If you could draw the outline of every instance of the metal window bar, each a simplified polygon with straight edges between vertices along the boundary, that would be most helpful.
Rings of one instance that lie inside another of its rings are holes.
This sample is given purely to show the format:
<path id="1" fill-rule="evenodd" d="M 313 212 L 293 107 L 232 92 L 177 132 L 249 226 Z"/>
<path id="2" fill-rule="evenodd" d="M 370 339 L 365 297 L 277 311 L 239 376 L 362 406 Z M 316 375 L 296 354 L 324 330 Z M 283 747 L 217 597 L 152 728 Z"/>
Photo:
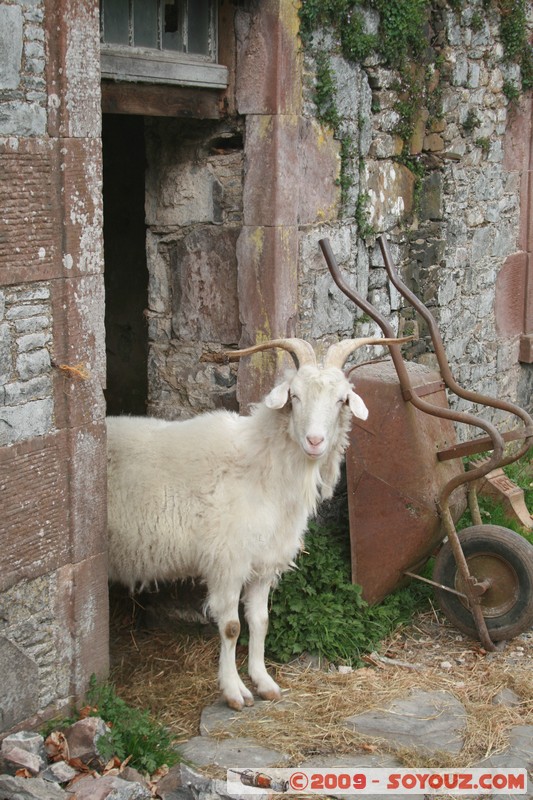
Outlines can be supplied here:
<path id="1" fill-rule="evenodd" d="M 135 19 L 135 6 L 145 12 L 145 4 L 150 0 L 100 0 L 100 34 L 102 43 L 146 47 L 154 46 L 154 49 L 190 53 L 190 31 L 194 24 L 197 43 L 202 41 L 191 54 L 205 56 L 215 63 L 217 56 L 217 18 L 214 0 L 191 0 L 156 0 L 153 5 L 155 40 L 154 45 L 147 44 L 146 31 L 138 30 L 136 36 Z M 151 24 L 147 16 L 145 27 Z M 178 34 L 175 38 L 171 38 L 173 34 Z"/>

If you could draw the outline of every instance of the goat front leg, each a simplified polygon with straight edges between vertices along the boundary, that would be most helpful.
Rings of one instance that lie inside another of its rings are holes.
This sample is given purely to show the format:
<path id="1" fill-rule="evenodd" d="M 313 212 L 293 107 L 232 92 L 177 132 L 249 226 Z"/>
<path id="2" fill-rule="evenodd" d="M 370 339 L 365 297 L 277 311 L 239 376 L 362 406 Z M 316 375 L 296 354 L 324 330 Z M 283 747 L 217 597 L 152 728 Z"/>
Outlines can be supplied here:
<path id="1" fill-rule="evenodd" d="M 209 594 L 208 601 L 209 610 L 217 624 L 221 640 L 219 666 L 219 683 L 224 699 L 230 708 L 241 711 L 244 706 L 253 706 L 253 695 L 246 687 L 238 674 L 235 657 L 237 641 L 240 633 L 240 625 L 238 611 L 241 586 L 229 592 L 228 588 L 222 593 L 214 592 Z"/>
<path id="2" fill-rule="evenodd" d="M 249 674 L 256 687 L 260 697 L 267 700 L 281 699 L 281 691 L 278 685 L 267 672 L 264 660 L 264 643 L 268 628 L 268 601 L 271 585 L 271 581 L 253 581 L 245 587 L 244 596 L 245 613 L 249 628 Z"/>

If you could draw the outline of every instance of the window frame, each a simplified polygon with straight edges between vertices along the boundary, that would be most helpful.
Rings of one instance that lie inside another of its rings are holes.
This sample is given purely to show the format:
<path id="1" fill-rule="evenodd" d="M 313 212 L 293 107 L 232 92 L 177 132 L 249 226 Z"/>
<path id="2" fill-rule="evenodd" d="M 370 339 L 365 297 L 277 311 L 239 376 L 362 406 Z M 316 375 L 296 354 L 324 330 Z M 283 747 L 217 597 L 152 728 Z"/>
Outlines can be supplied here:
<path id="1" fill-rule="evenodd" d="M 212 44 L 209 55 L 194 54 L 166 49 L 139 47 L 129 45 L 101 42 L 101 79 L 134 83 L 166 84 L 221 89 L 226 89 L 228 85 L 228 68 L 217 63 L 218 47 L 218 26 L 217 1 L 213 0 L 210 22 L 209 40 Z"/>

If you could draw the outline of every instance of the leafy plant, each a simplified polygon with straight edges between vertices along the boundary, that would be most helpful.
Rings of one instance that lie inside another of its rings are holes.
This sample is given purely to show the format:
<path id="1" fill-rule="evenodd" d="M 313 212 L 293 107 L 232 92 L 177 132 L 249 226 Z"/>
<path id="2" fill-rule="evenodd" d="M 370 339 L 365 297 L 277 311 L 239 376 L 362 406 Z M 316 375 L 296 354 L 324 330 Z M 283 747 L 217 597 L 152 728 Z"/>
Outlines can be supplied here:
<path id="1" fill-rule="evenodd" d="M 517 103 L 520 97 L 520 90 L 515 84 L 510 81 L 505 81 L 502 88 L 503 93 L 509 102 L 509 103 L 513 104 Z"/>
<path id="2" fill-rule="evenodd" d="M 340 123 L 340 117 L 336 105 L 336 89 L 328 55 L 324 52 L 319 52 L 316 58 L 316 77 L 315 100 L 318 119 L 322 122 L 328 125 L 335 131 Z"/>
<path id="3" fill-rule="evenodd" d="M 482 30 L 483 26 L 483 18 L 479 12 L 474 12 L 471 17 L 470 24 L 471 30 L 474 32 L 478 32 Z"/>
<path id="4" fill-rule="evenodd" d="M 376 232 L 373 226 L 368 219 L 368 205 L 370 199 L 368 193 L 360 193 L 357 199 L 355 213 L 355 218 L 358 228 L 358 235 L 363 239 L 375 235 Z"/>
<path id="5" fill-rule="evenodd" d="M 341 168 L 339 182 L 341 190 L 341 204 L 344 208 L 349 198 L 349 192 L 354 183 L 352 172 L 350 168 L 357 154 L 357 147 L 352 137 L 348 136 L 344 136 L 341 140 Z"/>
<path id="6" fill-rule="evenodd" d="M 372 4 L 380 13 L 380 27 L 379 50 L 390 66 L 401 68 L 410 60 L 417 61 L 426 47 L 427 37 L 425 31 L 430 3 L 426 0 L 373 0 Z"/>
<path id="7" fill-rule="evenodd" d="M 130 766 L 151 774 L 164 764 L 171 765 L 179 760 L 178 754 L 171 746 L 171 739 L 165 728 L 153 720 L 147 712 L 133 708 L 116 695 L 113 685 L 105 683 L 98 683 L 94 674 L 91 678 L 86 700 L 93 709 L 93 714 L 102 718 L 111 728 L 110 732 L 98 740 L 98 747 L 103 758 L 108 759 L 116 755 L 121 761 L 130 756 Z"/>
<path id="8" fill-rule="evenodd" d="M 463 129 L 467 132 L 471 133 L 473 130 L 481 125 L 481 123 L 475 111 L 470 109 L 463 123 Z"/>
<path id="9" fill-rule="evenodd" d="M 528 41 L 527 11 L 526 0 L 499 0 L 498 5 L 500 13 L 500 34 L 504 52 L 504 58 L 508 61 L 520 64 L 522 84 L 522 90 L 526 91 L 533 87 L 533 54 L 531 46 Z M 507 94 L 509 100 L 514 99 Z"/>
<path id="10" fill-rule="evenodd" d="M 489 137 L 478 137 L 475 141 L 476 146 L 478 146 L 481 150 L 484 155 L 488 154 L 490 150 L 490 146 L 491 142 Z"/>
<path id="11" fill-rule="evenodd" d="M 360 586 L 351 583 L 349 543 L 347 532 L 311 525 L 305 541 L 306 552 L 298 559 L 298 568 L 284 575 L 271 600 L 270 626 L 266 644 L 269 655 L 276 660 L 287 661 L 306 651 L 319 655 L 331 661 L 358 664 L 361 655 L 374 649 L 398 624 L 407 622 L 428 596 L 426 585 L 416 584 L 397 592 L 372 608 L 362 599 Z"/>

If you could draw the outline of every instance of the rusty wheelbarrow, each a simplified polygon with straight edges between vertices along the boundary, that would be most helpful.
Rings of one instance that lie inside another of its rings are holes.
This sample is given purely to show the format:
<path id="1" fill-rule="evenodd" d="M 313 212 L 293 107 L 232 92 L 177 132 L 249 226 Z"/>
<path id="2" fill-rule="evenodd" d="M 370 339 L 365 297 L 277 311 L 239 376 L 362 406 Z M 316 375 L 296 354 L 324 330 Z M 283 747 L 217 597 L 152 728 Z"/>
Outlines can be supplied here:
<path id="1" fill-rule="evenodd" d="M 347 454 L 347 474 L 353 582 L 361 584 L 364 598 L 373 604 L 406 581 L 414 578 L 432 583 L 440 607 L 453 625 L 468 635 L 479 639 L 486 650 L 494 650 L 494 642 L 510 639 L 533 626 L 533 548 L 524 537 L 504 527 L 482 524 L 477 499 L 477 487 L 481 479 L 493 469 L 509 464 L 526 453 L 533 440 L 533 420 L 523 409 L 510 402 L 498 400 L 461 388 L 452 376 L 438 327 L 430 312 L 401 280 L 392 261 L 385 237 L 377 237 L 390 282 L 425 321 L 433 343 L 440 373 L 403 360 L 398 344 L 391 346 L 389 361 L 368 362 L 349 371 L 370 410 L 368 422 L 354 424 Z M 328 239 L 321 239 L 319 243 L 335 283 L 347 297 L 378 324 L 387 338 L 396 336 L 391 324 L 369 302 L 346 284 L 338 268 Z M 491 423 L 475 415 L 450 409 L 445 389 L 472 403 L 502 410 L 519 419 L 519 426 L 503 434 Z M 486 435 L 457 444 L 455 423 L 481 428 Z M 492 456 L 465 473 L 461 457 L 491 450 Z M 466 508 L 467 496 L 474 525 L 458 533 L 454 524 Z M 417 572 L 436 554 L 432 581 Z M 505 442 L 521 442 L 511 454 L 504 454 Z"/>

